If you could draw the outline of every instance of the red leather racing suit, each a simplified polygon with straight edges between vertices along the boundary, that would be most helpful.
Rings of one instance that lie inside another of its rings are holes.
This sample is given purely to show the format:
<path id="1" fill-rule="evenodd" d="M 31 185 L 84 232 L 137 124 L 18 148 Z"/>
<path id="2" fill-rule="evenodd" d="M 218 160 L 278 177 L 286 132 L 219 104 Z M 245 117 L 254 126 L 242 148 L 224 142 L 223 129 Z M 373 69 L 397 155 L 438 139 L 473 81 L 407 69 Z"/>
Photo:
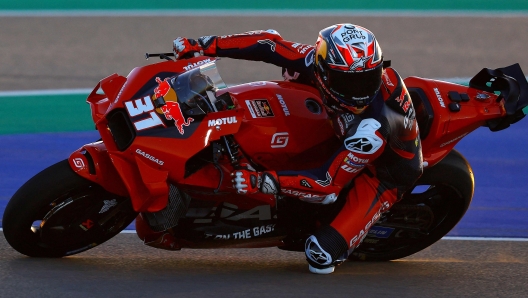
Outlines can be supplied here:
<path id="1" fill-rule="evenodd" d="M 361 115 L 343 112 L 338 108 L 330 106 L 328 110 L 333 122 L 336 133 L 343 145 L 322 168 L 299 172 L 290 171 L 277 173 L 281 190 L 279 194 L 317 203 L 330 193 L 339 194 L 347 184 L 354 183 L 348 193 L 340 195 L 346 197 L 346 201 L 335 217 L 317 231 L 314 235 L 320 247 L 330 255 L 331 259 L 318 260 L 307 252 L 308 261 L 323 266 L 335 261 L 339 257 L 359 245 L 371 226 L 380 218 L 380 214 L 389 209 L 414 183 L 422 173 L 422 158 L 420 138 L 413 104 L 402 79 L 394 69 L 387 67 L 383 73 L 382 86 L 375 99 Z M 313 67 L 314 46 L 286 41 L 274 29 L 222 36 L 205 36 L 198 39 L 205 55 L 268 62 L 283 68 L 283 77 L 287 80 L 313 85 L 315 80 Z"/>

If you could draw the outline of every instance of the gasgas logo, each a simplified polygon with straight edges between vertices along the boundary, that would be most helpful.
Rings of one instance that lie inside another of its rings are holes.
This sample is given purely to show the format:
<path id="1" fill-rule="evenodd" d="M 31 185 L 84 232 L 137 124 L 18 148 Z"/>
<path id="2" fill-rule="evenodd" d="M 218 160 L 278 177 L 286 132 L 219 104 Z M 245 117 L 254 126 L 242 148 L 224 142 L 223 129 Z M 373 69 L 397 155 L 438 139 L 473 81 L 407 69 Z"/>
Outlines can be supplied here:
<path id="1" fill-rule="evenodd" d="M 160 165 L 160 166 L 164 164 L 164 161 L 161 160 L 139 149 L 136 149 L 136 153 L 156 163 Z"/>

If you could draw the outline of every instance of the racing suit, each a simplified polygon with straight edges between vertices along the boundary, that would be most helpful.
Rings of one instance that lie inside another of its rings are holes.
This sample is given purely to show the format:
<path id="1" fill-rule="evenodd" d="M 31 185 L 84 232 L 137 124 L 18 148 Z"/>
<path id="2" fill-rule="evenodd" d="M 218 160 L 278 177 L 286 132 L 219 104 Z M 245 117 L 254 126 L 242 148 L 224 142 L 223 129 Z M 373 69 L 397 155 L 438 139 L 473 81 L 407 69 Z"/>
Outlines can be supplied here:
<path id="1" fill-rule="evenodd" d="M 290 171 L 271 173 L 280 186 L 279 194 L 314 203 L 328 203 L 328 196 L 334 194 L 346 197 L 346 201 L 337 214 L 308 238 L 305 247 L 307 259 L 312 267 L 324 269 L 340 263 L 366 236 L 370 227 L 380 218 L 381 213 L 388 210 L 414 183 L 422 174 L 422 153 L 418 127 L 412 102 L 402 79 L 394 69 L 387 67 L 383 72 L 381 89 L 367 109 L 359 115 L 345 112 L 334 106 L 327 106 L 337 135 L 344 144 L 322 168 L 298 172 Z M 314 46 L 284 40 L 274 29 L 222 36 L 204 36 L 191 43 L 175 45 L 180 47 L 191 46 L 203 55 L 268 62 L 283 67 L 283 79 L 314 86 L 315 78 L 313 66 Z M 351 182 L 348 193 L 340 194 L 341 190 Z"/>

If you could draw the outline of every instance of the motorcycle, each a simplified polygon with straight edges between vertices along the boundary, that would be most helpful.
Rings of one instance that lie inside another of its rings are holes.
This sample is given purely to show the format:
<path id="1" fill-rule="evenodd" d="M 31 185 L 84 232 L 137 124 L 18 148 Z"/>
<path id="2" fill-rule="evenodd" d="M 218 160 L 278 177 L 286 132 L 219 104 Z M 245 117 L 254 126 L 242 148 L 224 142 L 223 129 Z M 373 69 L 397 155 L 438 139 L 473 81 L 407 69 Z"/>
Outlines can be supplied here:
<path id="1" fill-rule="evenodd" d="M 63 257 L 83 252 L 105 242 L 126 228 L 135 219 L 136 234 L 148 246 L 175 251 L 184 248 L 241 248 L 274 247 L 294 251 L 303 251 L 306 238 L 314 232 L 321 217 L 337 205 L 344 202 L 347 189 L 343 190 L 334 204 L 324 205 L 307 203 L 285 195 L 277 196 L 259 193 L 248 195 L 237 194 L 228 175 L 245 159 L 257 170 L 306 170 L 320 167 L 340 146 L 317 90 L 311 86 L 285 81 L 259 81 L 228 87 L 221 79 L 214 58 L 204 56 L 175 61 L 166 54 L 147 54 L 147 58 L 157 56 L 166 60 L 133 69 L 127 77 L 113 74 L 101 80 L 87 98 L 95 126 L 101 136 L 100 140 L 83 146 L 66 159 L 45 169 L 26 182 L 10 199 L 3 217 L 3 229 L 6 240 L 17 251 L 30 257 Z M 528 83 L 519 65 L 515 64 L 504 68 L 481 70 L 467 86 L 436 80 L 414 77 L 404 79 L 413 104 L 422 142 L 424 172 L 413 188 L 366 230 L 362 243 L 348 258 L 357 261 L 387 261 L 409 256 L 433 244 L 449 232 L 463 217 L 471 202 L 474 190 L 474 177 L 470 164 L 453 146 L 475 129 L 483 126 L 498 132 L 523 118 L 528 109 Z"/>

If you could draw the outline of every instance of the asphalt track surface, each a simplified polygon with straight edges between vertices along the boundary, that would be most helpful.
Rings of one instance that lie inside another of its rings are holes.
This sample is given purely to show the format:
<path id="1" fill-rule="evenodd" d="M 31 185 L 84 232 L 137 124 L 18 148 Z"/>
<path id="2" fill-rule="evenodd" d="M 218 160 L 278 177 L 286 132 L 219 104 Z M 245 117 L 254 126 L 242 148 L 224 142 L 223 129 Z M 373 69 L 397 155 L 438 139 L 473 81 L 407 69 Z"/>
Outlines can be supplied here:
<path id="1" fill-rule="evenodd" d="M 184 250 L 180 252 L 167 252 L 144 246 L 134 234 L 123 234 L 88 252 L 62 259 L 30 259 L 17 254 L 0 236 L 0 297 L 111 297 L 220 296 L 331 296 L 462 297 L 528 297 L 528 242 L 490 241 L 459 241 L 443 240 L 422 252 L 399 261 L 380 263 L 345 263 L 329 276 L 317 276 L 308 273 L 303 254 L 282 251 L 275 248 L 224 250 Z M 393 61 L 393 65 L 404 77 L 412 75 L 427 77 L 471 77 L 483 67 L 503 67 L 517 62 L 528 67 L 526 30 L 528 26 L 528 17 L 487 18 L 475 17 L 283 17 L 179 17 L 86 17 L 76 18 L 0 17 L 0 90 L 16 90 L 90 88 L 102 78 L 114 72 L 125 75 L 134 67 L 151 62 L 143 60 L 143 52 L 170 52 L 171 41 L 177 36 L 197 37 L 202 35 L 235 33 L 248 30 L 274 28 L 285 38 L 305 43 L 314 43 L 318 30 L 334 23 L 351 22 L 362 25 L 374 31 L 384 50 L 385 57 Z M 276 67 L 254 62 L 236 62 L 224 59 L 220 63 L 224 80 L 229 83 L 257 80 L 282 79 Z M 20 111 L 22 115 L 38 112 L 24 109 Z"/>
<path id="2" fill-rule="evenodd" d="M 372 263 L 349 262 L 339 266 L 332 275 L 324 276 L 309 273 L 302 253 L 282 251 L 278 248 L 164 251 L 144 246 L 134 234 L 122 234 L 103 245 L 79 255 L 61 259 L 43 259 L 22 257 L 8 247 L 4 239 L 0 236 L 0 297 L 244 297 L 527 297 L 528 242 L 476 242 L 443 240 L 428 249 L 400 261 Z"/>

